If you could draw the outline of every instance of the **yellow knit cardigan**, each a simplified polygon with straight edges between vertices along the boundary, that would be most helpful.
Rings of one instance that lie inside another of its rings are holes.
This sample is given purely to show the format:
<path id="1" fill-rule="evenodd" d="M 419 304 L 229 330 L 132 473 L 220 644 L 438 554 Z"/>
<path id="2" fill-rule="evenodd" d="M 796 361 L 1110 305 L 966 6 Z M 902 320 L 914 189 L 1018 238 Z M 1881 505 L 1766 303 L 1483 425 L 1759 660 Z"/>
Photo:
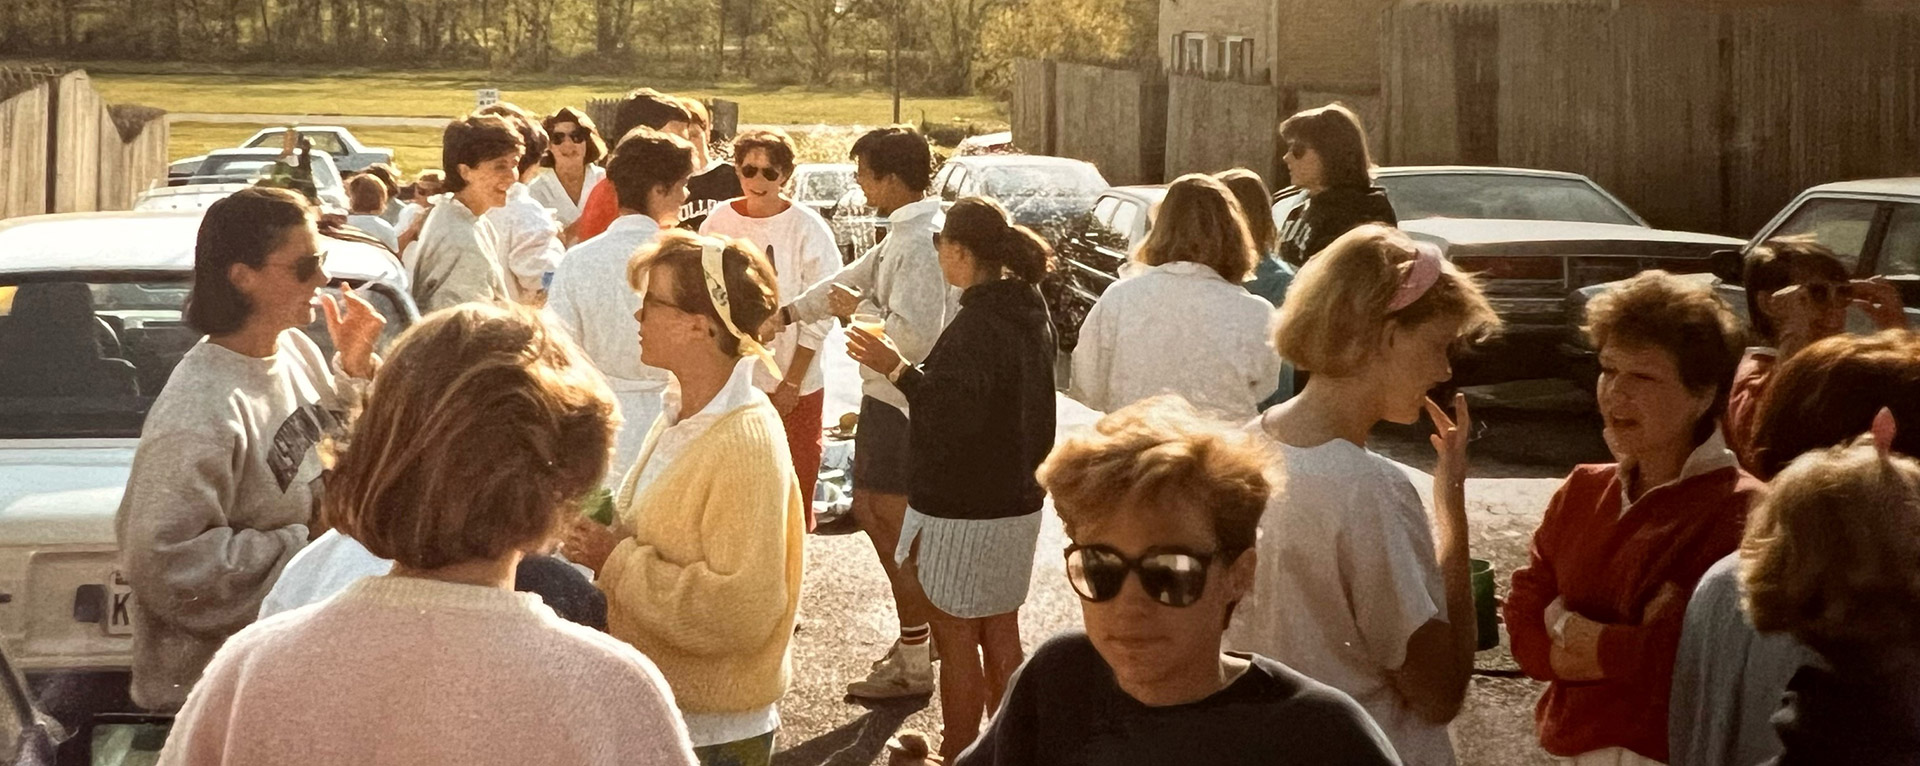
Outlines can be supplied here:
<path id="1" fill-rule="evenodd" d="M 802 501 L 779 413 L 765 400 L 728 413 L 697 439 L 636 498 L 634 488 L 662 430 L 658 423 L 646 439 L 639 462 L 626 475 L 616 500 L 617 524 L 634 534 L 616 547 L 599 574 L 598 584 L 608 599 L 608 632 L 638 648 L 660 668 L 684 713 L 748 712 L 779 701 L 790 681 L 789 643 L 793 634 L 803 568 L 805 530 Z"/>

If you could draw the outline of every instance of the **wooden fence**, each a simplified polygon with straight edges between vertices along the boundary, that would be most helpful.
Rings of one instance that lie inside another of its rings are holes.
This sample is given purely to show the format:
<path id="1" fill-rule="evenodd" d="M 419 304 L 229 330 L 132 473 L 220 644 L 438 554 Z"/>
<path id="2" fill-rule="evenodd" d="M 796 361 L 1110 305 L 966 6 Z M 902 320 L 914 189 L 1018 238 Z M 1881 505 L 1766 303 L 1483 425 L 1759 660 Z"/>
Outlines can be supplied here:
<path id="1" fill-rule="evenodd" d="M 0 219 L 47 212 L 47 138 L 50 89 L 45 79 L 10 76 L 0 70 Z"/>
<path id="2" fill-rule="evenodd" d="M 42 67 L 0 68 L 0 218 L 50 213 L 129 209 L 138 193 L 166 175 L 168 131 L 162 110 L 128 105 L 109 106 L 94 92 L 85 71 L 64 71 Z"/>

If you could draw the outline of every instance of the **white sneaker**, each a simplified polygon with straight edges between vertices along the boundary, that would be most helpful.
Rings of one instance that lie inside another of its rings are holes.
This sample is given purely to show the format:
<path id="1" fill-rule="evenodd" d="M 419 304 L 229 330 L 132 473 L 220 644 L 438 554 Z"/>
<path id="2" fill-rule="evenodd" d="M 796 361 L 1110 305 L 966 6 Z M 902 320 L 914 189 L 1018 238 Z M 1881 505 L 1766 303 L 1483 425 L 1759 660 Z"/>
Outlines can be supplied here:
<path id="1" fill-rule="evenodd" d="M 865 680 L 849 684 L 847 694 L 854 697 L 869 699 L 888 699 L 929 695 L 934 689 L 933 671 L 926 644 L 918 645 L 896 645 L 895 650 L 873 670 Z"/>

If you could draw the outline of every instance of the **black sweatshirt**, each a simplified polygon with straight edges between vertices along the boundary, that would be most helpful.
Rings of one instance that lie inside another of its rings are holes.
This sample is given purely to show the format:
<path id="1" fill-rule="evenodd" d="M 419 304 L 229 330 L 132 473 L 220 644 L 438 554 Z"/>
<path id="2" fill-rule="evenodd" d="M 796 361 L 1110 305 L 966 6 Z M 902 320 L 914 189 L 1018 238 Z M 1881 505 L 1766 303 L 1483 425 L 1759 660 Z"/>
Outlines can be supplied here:
<path id="1" fill-rule="evenodd" d="M 1041 510 L 1044 494 L 1033 474 L 1053 447 L 1056 411 L 1053 366 L 1056 343 L 1043 298 L 1035 286 L 1017 279 L 1001 279 L 968 288 L 959 299 L 961 307 L 919 367 L 904 371 L 896 385 L 908 397 L 911 462 L 910 505 L 923 514 L 946 519 L 987 520 L 1021 516 Z"/>
<path id="2" fill-rule="evenodd" d="M 1297 268 L 1340 236 L 1359 226 L 1370 223 L 1382 223 L 1397 227 L 1397 218 L 1384 189 L 1377 187 L 1358 188 L 1336 187 L 1319 192 L 1291 211 L 1279 231 L 1281 259 Z"/>
<path id="3" fill-rule="evenodd" d="M 1056 637 L 1037 649 L 1013 678 L 1003 704 L 985 733 L 953 763 L 957 766 L 1169 766 L 1175 764 L 1205 764 L 1209 766 L 1283 766 L 1295 764 L 1372 766 L 1401 763 L 1383 734 L 1352 698 L 1265 657 L 1239 654 L 1253 663 L 1240 677 L 1206 699 L 1180 705 L 1150 707 L 1127 695 L 1087 635 L 1075 632 Z"/>
<path id="4" fill-rule="evenodd" d="M 722 161 L 691 177 L 688 184 L 689 196 L 679 215 L 681 228 L 697 232 L 707 216 L 716 206 L 729 200 L 743 196 L 743 190 L 732 163 Z"/>

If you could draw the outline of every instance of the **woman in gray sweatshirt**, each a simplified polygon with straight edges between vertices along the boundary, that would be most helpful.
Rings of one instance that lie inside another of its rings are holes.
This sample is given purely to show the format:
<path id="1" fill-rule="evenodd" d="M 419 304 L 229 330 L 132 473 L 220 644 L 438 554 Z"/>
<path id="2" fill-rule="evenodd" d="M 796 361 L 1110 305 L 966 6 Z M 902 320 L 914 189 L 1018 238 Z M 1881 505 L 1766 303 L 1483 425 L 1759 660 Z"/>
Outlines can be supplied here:
<path id="1" fill-rule="evenodd" d="M 185 322 L 208 335 L 184 354 L 148 414 L 115 525 L 125 569 L 137 603 L 131 695 L 136 704 L 153 710 L 175 711 L 223 641 L 252 621 L 283 565 L 307 542 L 318 504 L 322 466 L 315 449 L 325 437 L 341 431 L 358 383 L 372 377 L 374 344 L 386 322 L 371 304 L 346 289 L 337 301 L 318 293 L 329 279 L 314 209 L 305 199 L 281 189 L 249 188 L 209 206 L 197 235 L 194 282 L 185 309 Z M 316 302 L 324 309 L 337 354 L 331 364 L 301 329 L 313 322 Z"/>

